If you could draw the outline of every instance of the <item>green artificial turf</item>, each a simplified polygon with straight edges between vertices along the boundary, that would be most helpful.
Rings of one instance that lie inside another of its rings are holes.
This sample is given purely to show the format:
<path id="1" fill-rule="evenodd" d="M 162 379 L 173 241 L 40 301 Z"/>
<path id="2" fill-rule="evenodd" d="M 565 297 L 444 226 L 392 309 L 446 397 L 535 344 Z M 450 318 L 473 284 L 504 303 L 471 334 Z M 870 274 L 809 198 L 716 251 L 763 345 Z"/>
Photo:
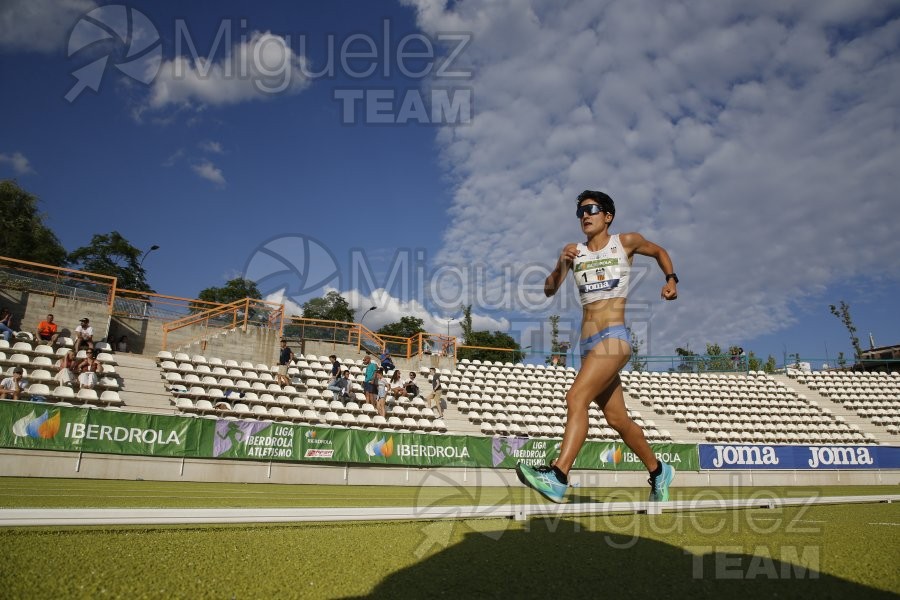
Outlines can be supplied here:
<path id="1" fill-rule="evenodd" d="M 660 598 L 852 598 L 896 597 L 900 590 L 898 575 L 900 509 L 894 503 L 685 514 L 623 515 L 531 520 L 524 523 L 502 520 L 275 525 L 264 526 L 26 529 L 0 529 L 0 552 L 4 558 L 0 581 L 3 598 L 431 598 L 565 598 L 569 597 Z"/>
<path id="2" fill-rule="evenodd" d="M 0 528 L 0 598 L 524 598 L 851 598 L 896 597 L 900 592 L 900 507 L 896 504 L 863 504 L 667 513 L 660 515 L 613 514 L 517 521 L 503 519 L 203 526 Z M 0 478 L 0 508 L 169 507 L 205 507 L 418 506 L 544 502 L 525 488 L 406 487 L 236 484 L 21 478 Z M 675 488 L 674 499 L 828 496 L 898 493 L 898 486 L 829 486 L 794 488 Z M 644 489 L 574 489 L 569 500 L 610 502 L 646 498 Z"/>

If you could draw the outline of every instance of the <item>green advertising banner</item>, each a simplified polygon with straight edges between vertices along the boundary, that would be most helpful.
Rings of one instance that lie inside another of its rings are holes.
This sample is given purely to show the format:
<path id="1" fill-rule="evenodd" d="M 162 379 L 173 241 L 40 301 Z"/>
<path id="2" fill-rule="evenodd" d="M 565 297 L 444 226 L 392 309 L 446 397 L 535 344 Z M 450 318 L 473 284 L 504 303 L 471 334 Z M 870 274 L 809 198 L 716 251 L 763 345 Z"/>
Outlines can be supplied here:
<path id="1" fill-rule="evenodd" d="M 559 453 L 560 440 L 423 434 L 315 427 L 251 420 L 212 419 L 63 407 L 46 404 L 2 401 L 0 405 L 0 447 L 173 457 L 242 459 L 246 460 L 373 464 L 436 467 L 514 468 L 517 462 L 533 465 L 546 464 Z M 634 471 L 645 470 L 640 460 L 621 442 L 586 442 L 574 466 L 580 469 Z M 699 456 L 696 444 L 651 444 L 655 455 L 680 470 L 699 470 Z"/>
<path id="2" fill-rule="evenodd" d="M 130 454 L 175 457 L 200 457 L 201 421 L 174 416 L 65 407 L 37 403 L 3 402 L 0 408 L 0 447 L 92 452 L 115 454 Z"/>

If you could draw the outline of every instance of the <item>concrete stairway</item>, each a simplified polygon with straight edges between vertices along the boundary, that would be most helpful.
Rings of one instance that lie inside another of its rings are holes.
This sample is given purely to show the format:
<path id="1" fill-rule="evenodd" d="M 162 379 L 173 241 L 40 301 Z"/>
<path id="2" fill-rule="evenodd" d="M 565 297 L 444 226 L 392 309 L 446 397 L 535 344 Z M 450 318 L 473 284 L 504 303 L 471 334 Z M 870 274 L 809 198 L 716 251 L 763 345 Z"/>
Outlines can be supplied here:
<path id="1" fill-rule="evenodd" d="M 803 395 L 807 400 L 814 401 L 822 408 L 827 408 L 833 415 L 842 417 L 845 422 L 854 426 L 864 433 L 873 437 L 881 443 L 896 444 L 900 441 L 900 436 L 896 436 L 889 433 L 886 428 L 881 427 L 847 409 L 842 405 L 823 396 L 816 391 L 783 374 L 776 374 L 771 376 L 782 385 Z"/>
<path id="2" fill-rule="evenodd" d="M 456 407 L 454 403 L 448 402 L 448 406 L 444 413 L 444 421 L 448 429 L 448 433 L 460 435 L 481 435 L 480 424 L 473 423 Z"/>
<path id="3" fill-rule="evenodd" d="M 123 353 L 116 353 L 115 357 L 118 364 L 116 368 L 121 380 L 121 386 L 119 393 L 124 403 L 123 409 L 130 411 L 173 414 L 175 411 L 156 364 L 155 359 L 133 354 Z"/>

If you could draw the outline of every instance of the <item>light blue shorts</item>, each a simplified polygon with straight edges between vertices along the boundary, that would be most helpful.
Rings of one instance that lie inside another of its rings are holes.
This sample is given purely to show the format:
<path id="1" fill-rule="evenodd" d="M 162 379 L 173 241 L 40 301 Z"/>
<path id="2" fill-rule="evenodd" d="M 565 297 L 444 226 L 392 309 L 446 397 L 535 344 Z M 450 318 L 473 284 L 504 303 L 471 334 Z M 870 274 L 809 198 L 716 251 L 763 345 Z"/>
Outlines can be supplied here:
<path id="1" fill-rule="evenodd" d="M 611 326 L 599 332 L 581 340 L 580 342 L 582 358 L 586 356 L 597 344 L 606 339 L 619 339 L 628 342 L 630 342 L 628 332 L 624 324 Z"/>

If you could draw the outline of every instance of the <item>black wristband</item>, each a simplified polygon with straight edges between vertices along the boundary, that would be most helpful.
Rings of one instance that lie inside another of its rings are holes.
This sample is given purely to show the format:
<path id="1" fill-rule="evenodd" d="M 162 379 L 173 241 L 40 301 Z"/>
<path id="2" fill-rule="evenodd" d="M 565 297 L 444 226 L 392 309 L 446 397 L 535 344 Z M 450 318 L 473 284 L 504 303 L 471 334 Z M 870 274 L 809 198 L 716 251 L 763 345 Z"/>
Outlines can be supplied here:
<path id="1" fill-rule="evenodd" d="M 670 279 L 674 279 L 674 280 L 677 285 L 680 281 L 675 273 L 668 273 L 670 274 L 666 274 L 665 279 L 667 283 Z"/>

